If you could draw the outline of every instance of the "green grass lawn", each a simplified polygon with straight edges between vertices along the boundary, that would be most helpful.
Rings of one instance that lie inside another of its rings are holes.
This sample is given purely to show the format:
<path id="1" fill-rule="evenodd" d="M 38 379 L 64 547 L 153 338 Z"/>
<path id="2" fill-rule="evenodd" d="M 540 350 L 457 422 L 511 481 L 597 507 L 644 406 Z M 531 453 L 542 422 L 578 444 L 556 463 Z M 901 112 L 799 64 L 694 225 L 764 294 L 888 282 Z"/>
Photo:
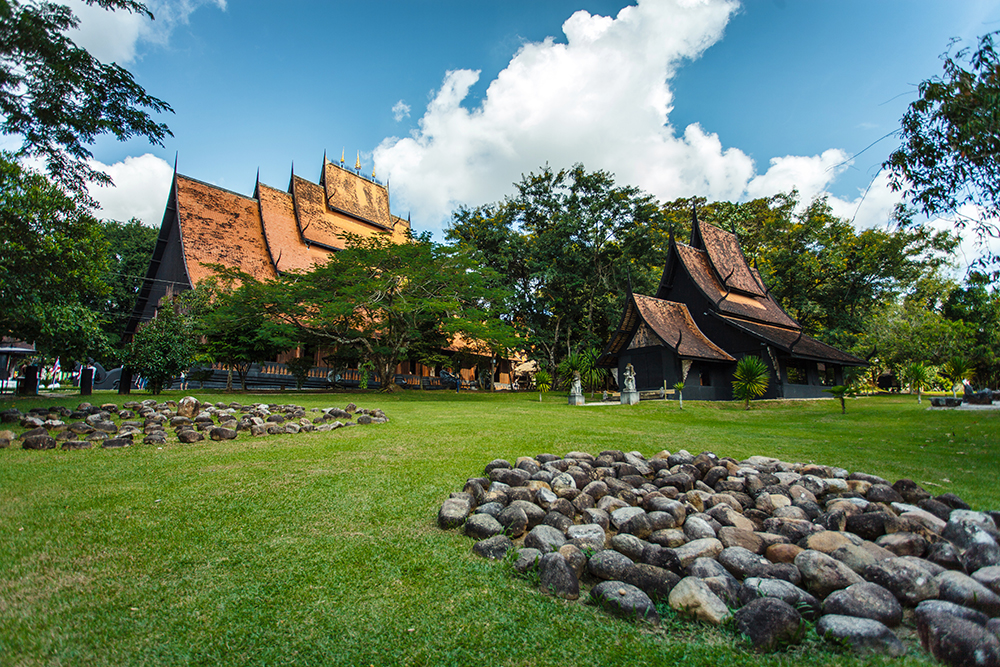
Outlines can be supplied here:
<path id="1" fill-rule="evenodd" d="M 543 596 L 505 564 L 473 557 L 469 538 L 435 527 L 440 503 L 492 459 L 581 450 L 704 451 L 741 458 L 756 454 L 835 465 L 896 479 L 909 476 L 936 494 L 952 490 L 978 509 L 1000 508 L 998 412 L 928 411 L 911 396 L 849 399 L 845 416 L 834 401 L 758 402 L 746 413 L 740 405 L 686 401 L 682 413 L 675 402 L 645 402 L 633 407 L 568 407 L 565 395 L 489 394 L 412 391 L 393 395 L 284 393 L 259 396 L 188 391 L 204 400 L 291 403 L 314 407 L 357 405 L 383 408 L 392 421 L 383 425 L 231 441 L 75 451 L 0 450 L 0 665 L 426 665 L 883 664 L 880 659 L 859 660 L 826 648 L 814 638 L 792 652 L 761 657 L 748 652 L 730 629 L 714 630 L 668 617 L 661 628 L 611 618 L 591 605 Z M 0 408 L 79 404 L 80 397 L 0 400 Z M 893 664 L 931 664 L 910 640 L 910 656 Z M 98 393 L 91 402 L 118 401 L 125 397 Z M 180 398 L 178 391 L 157 398 Z"/>

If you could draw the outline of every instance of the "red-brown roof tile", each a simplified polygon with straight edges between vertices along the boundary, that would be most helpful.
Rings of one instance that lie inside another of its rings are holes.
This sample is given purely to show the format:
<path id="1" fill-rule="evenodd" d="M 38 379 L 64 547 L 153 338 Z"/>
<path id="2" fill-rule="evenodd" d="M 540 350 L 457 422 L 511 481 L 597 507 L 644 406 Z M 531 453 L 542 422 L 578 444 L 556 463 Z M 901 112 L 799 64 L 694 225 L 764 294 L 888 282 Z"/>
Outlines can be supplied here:
<path id="1" fill-rule="evenodd" d="M 706 252 L 681 243 L 675 243 L 677 254 L 686 270 L 703 293 L 715 306 L 719 311 L 779 326 L 791 328 L 798 330 L 801 326 L 785 313 L 769 293 L 765 296 L 754 296 L 726 291 L 712 269 Z"/>
<path id="2" fill-rule="evenodd" d="M 224 266 L 238 268 L 260 280 L 272 279 L 277 276 L 266 249 L 257 200 L 239 195 L 177 174 L 177 191 L 178 213 L 186 270 L 192 285 L 215 273 L 204 264 L 219 264 Z"/>
<path id="3" fill-rule="evenodd" d="M 709 224 L 698 222 L 702 243 L 718 279 L 724 286 L 752 295 L 761 297 L 765 296 L 765 290 L 749 266 L 741 249 L 736 235 Z"/>
<path id="4" fill-rule="evenodd" d="M 686 305 L 637 294 L 633 296 L 641 317 L 652 329 L 665 345 L 675 350 L 679 357 L 717 361 L 735 361 L 735 359 L 705 336 L 695 323 Z"/>
<path id="5" fill-rule="evenodd" d="M 795 357 L 834 362 L 840 364 L 862 366 L 868 364 L 859 358 L 824 343 L 798 331 L 729 317 L 721 316 L 721 319 L 729 324 L 779 348 Z"/>
<path id="6" fill-rule="evenodd" d="M 309 270 L 313 265 L 325 262 L 331 251 L 306 243 L 301 235 L 296 221 L 292 196 L 288 193 L 267 186 L 263 184 L 258 184 L 258 198 L 264 233 L 271 260 L 278 271 Z"/>
<path id="7" fill-rule="evenodd" d="M 393 225 L 389 204 L 388 192 L 386 188 L 361 176 L 330 162 L 324 164 L 324 184 L 326 201 L 331 209 L 381 226 L 385 229 L 391 229 Z"/>

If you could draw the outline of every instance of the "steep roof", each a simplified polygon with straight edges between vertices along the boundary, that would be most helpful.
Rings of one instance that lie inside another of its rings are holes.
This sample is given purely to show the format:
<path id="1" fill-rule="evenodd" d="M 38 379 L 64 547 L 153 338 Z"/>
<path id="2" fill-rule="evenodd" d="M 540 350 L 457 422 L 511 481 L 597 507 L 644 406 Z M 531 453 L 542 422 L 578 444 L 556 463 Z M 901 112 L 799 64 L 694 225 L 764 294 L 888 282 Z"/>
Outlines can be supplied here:
<path id="1" fill-rule="evenodd" d="M 761 281 L 749 265 L 740 247 L 739 241 L 736 235 L 709 224 L 699 223 L 696 219 L 695 224 L 700 240 L 718 280 L 724 286 L 753 296 L 764 297 L 766 292 Z M 696 240 L 693 234 L 692 242 Z M 694 242 L 693 247 L 698 247 Z"/>
<path id="2" fill-rule="evenodd" d="M 380 226 L 389 231 L 395 222 L 390 212 L 388 190 L 383 186 L 328 161 L 324 163 L 323 182 L 326 200 L 331 210 Z"/>
<path id="3" fill-rule="evenodd" d="M 229 267 L 236 267 L 260 280 L 272 279 L 277 275 L 268 253 L 257 200 L 244 196 L 182 176 L 176 175 L 178 216 L 185 268 L 192 286 L 215 273 L 205 264 L 218 264 Z"/>
<path id="4" fill-rule="evenodd" d="M 270 187 L 263 184 L 258 184 L 257 193 L 261 219 L 265 222 L 263 229 L 271 261 L 277 271 L 307 270 L 314 264 L 325 262 L 330 252 L 317 246 L 305 243 L 297 225 L 294 203 L 291 194 Z"/>
<path id="5" fill-rule="evenodd" d="M 864 366 L 868 363 L 855 356 L 828 345 L 798 331 L 720 315 L 720 319 L 731 326 L 746 332 L 759 339 L 795 357 L 820 361 L 832 362 L 845 365 Z"/>
<path id="6" fill-rule="evenodd" d="M 681 243 L 675 243 L 674 247 L 681 263 L 694 282 L 707 299 L 714 304 L 713 308 L 721 312 L 777 326 L 786 327 L 798 331 L 801 327 L 795 320 L 788 316 L 769 292 L 761 297 L 732 291 L 725 288 L 714 272 L 707 252 Z M 751 273 L 751 278 L 757 274 Z"/>
<path id="7" fill-rule="evenodd" d="M 736 360 L 706 337 L 695 323 L 686 305 L 649 296 L 634 294 L 629 297 L 621 323 L 606 347 L 599 361 L 599 365 L 604 367 L 617 365 L 619 356 L 625 349 L 653 345 L 664 345 L 675 351 L 678 356 L 685 359 L 697 359 L 710 361 L 731 362 Z"/>

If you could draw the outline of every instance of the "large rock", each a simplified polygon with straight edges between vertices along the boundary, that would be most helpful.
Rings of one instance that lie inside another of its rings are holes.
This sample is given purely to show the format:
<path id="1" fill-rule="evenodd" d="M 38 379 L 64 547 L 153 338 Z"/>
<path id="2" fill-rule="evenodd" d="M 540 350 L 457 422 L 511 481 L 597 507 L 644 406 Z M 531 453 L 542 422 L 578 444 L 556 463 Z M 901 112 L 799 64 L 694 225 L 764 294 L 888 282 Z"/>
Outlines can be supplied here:
<path id="1" fill-rule="evenodd" d="M 542 553 L 536 549 L 522 548 L 517 553 L 517 557 L 514 563 L 514 568 L 518 573 L 523 574 L 537 569 Z"/>
<path id="2" fill-rule="evenodd" d="M 800 553 L 795 559 L 794 564 L 800 571 L 808 590 L 819 597 L 825 597 L 832 592 L 863 581 L 859 575 L 839 561 L 823 553 L 813 550 L 807 550 Z"/>
<path id="3" fill-rule="evenodd" d="M 924 600 L 938 597 L 939 591 L 939 586 L 935 579 L 927 570 L 912 563 L 902 558 L 892 558 L 876 562 L 865 569 L 862 574 L 865 580 L 875 583 L 887 589 L 905 606 L 915 606 Z"/>
<path id="4" fill-rule="evenodd" d="M 653 602 L 647 594 L 634 585 L 621 581 L 604 581 L 591 588 L 590 595 L 594 602 L 606 610 L 616 615 L 637 618 L 659 624 L 660 618 Z"/>
<path id="5" fill-rule="evenodd" d="M 847 645 L 856 653 L 873 653 L 899 657 L 905 654 L 906 650 L 899 638 L 886 626 L 872 619 L 830 614 L 822 617 L 817 624 L 817 634 L 828 640 Z"/>
<path id="6" fill-rule="evenodd" d="M 463 494 L 459 497 L 452 497 L 445 500 L 440 509 L 437 520 L 439 526 L 443 529 L 452 529 L 461 527 L 470 513 L 472 508 L 472 498 L 467 494 Z"/>
<path id="7" fill-rule="evenodd" d="M 915 613 L 918 635 L 921 645 L 939 661 L 947 665 L 960 666 L 1000 666 L 1000 642 L 995 635 L 984 627 L 972 621 L 931 608 L 918 608 Z"/>
<path id="8" fill-rule="evenodd" d="M 731 615 L 727 606 L 705 583 L 696 577 L 689 576 L 680 580 L 671 591 L 668 600 L 670 607 L 681 613 L 693 616 L 697 619 L 715 625 L 719 625 L 730 619 Z"/>
<path id="9" fill-rule="evenodd" d="M 760 576 L 761 571 L 766 570 L 771 564 L 767 559 L 743 547 L 735 546 L 725 548 L 718 554 L 717 559 L 734 577 L 741 581 L 748 577 Z"/>
<path id="10" fill-rule="evenodd" d="M 975 609 L 992 617 L 1000 616 L 1000 596 L 979 582 L 965 574 L 954 571 L 946 571 L 934 577 L 939 587 L 939 597 L 944 600 Z"/>
<path id="11" fill-rule="evenodd" d="M 738 600 L 741 605 L 745 605 L 759 598 L 773 598 L 780 599 L 798 610 L 803 617 L 809 620 L 814 620 L 820 616 L 822 605 L 817 598 L 791 583 L 783 580 L 751 577 L 744 581 L 738 593 Z"/>
<path id="12" fill-rule="evenodd" d="M 504 508 L 497 514 L 496 518 L 503 528 L 505 533 L 514 539 L 524 534 L 527 527 L 528 521 L 527 515 L 522 508 L 516 506 Z"/>
<path id="13" fill-rule="evenodd" d="M 483 540 L 503 533 L 503 526 L 493 517 L 487 514 L 474 514 L 468 517 L 463 527 L 464 533 L 468 536 L 476 540 Z"/>
<path id="14" fill-rule="evenodd" d="M 629 558 L 615 550 L 607 549 L 598 552 L 589 559 L 587 566 L 589 573 L 595 577 L 605 580 L 623 580 L 628 569 L 634 565 L 634 562 Z"/>
<path id="15" fill-rule="evenodd" d="M 473 544 L 473 552 L 482 557 L 494 560 L 502 560 L 513 546 L 512 541 L 505 535 L 494 535 L 494 536 L 477 542 Z"/>
<path id="16" fill-rule="evenodd" d="M 579 582 L 574 572 L 563 556 L 557 552 L 543 554 L 538 561 L 538 567 L 540 582 L 540 587 L 542 591 L 560 598 L 574 600 L 579 598 Z"/>
<path id="17" fill-rule="evenodd" d="M 989 566 L 976 571 L 971 575 L 975 580 L 984 585 L 994 592 L 1000 594 L 1000 566 Z"/>
<path id="18" fill-rule="evenodd" d="M 681 567 L 686 567 L 696 559 L 703 557 L 716 557 L 724 548 L 721 542 L 715 538 L 706 538 L 692 541 L 673 550 L 676 555 Z"/>
<path id="19" fill-rule="evenodd" d="M 178 401 L 177 416 L 192 419 L 199 413 L 200 403 L 195 397 L 187 396 Z"/>
<path id="20" fill-rule="evenodd" d="M 527 535 L 524 540 L 524 547 L 538 549 L 540 552 L 545 553 L 556 551 L 566 543 L 566 539 L 562 531 L 547 525 L 542 524 L 533 528 Z"/>
<path id="21" fill-rule="evenodd" d="M 915 613 L 924 614 L 932 612 L 948 614 L 954 616 L 970 621 L 982 626 L 986 627 L 990 620 L 987 615 L 979 611 L 944 600 L 925 600 L 917 606 Z"/>
<path id="22" fill-rule="evenodd" d="M 22 440 L 22 448 L 28 450 L 39 450 L 56 449 L 56 439 L 46 434 L 44 435 L 32 435 L 27 437 Z"/>
<path id="23" fill-rule="evenodd" d="M 678 575 L 666 569 L 643 563 L 637 563 L 626 570 L 623 581 L 636 587 L 643 591 L 654 601 L 664 601 L 668 600 L 670 592 L 681 579 Z"/>
<path id="24" fill-rule="evenodd" d="M 796 609 L 781 599 L 770 597 L 755 599 L 734 614 L 737 630 L 748 638 L 756 649 L 762 651 L 771 651 L 786 645 L 798 643 L 802 635 L 802 618 Z"/>
<path id="25" fill-rule="evenodd" d="M 889 627 L 896 627 L 900 625 L 902 617 L 902 608 L 899 602 L 891 592 L 879 585 L 871 582 L 861 582 L 831 593 L 823 602 L 823 613 L 873 619 Z"/>

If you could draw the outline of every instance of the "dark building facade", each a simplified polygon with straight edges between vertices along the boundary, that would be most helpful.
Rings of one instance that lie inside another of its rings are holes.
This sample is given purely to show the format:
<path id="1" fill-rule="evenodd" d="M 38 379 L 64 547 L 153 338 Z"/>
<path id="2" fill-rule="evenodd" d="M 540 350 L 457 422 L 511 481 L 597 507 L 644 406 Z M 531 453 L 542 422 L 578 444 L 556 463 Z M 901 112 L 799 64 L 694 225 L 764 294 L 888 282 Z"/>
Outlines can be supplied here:
<path id="1" fill-rule="evenodd" d="M 737 361 L 748 354 L 760 357 L 770 369 L 771 377 L 765 398 L 811 398 L 829 396 L 824 389 L 843 383 L 844 367 L 866 365 L 865 361 L 804 334 L 800 324 L 788 315 L 771 295 L 757 270 L 749 265 L 734 234 L 694 219 L 690 245 L 671 240 L 666 265 L 655 297 L 629 293 L 621 323 L 607 343 L 598 365 L 618 369 L 619 378 L 629 362 L 635 369 L 637 390 L 669 389 L 683 379 L 685 398 L 697 400 L 732 400 L 732 381 Z"/>

